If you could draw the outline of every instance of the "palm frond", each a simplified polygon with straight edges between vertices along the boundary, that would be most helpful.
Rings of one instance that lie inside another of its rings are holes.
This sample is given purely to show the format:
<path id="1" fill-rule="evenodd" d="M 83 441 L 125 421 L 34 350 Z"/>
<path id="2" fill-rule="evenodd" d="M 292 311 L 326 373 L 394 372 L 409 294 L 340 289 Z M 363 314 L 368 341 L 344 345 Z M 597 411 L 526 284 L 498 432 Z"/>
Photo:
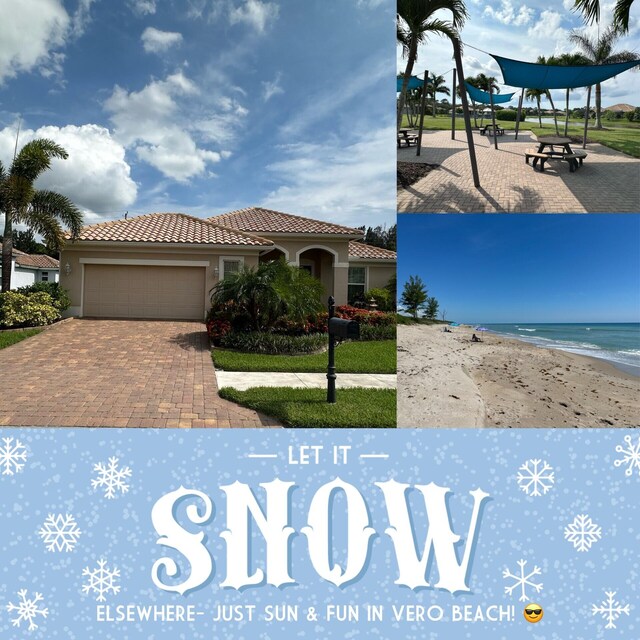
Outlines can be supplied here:
<path id="1" fill-rule="evenodd" d="M 613 26 L 622 34 L 626 34 L 629 30 L 629 23 L 631 7 L 634 0 L 618 0 L 614 10 L 613 19 Z"/>
<path id="2" fill-rule="evenodd" d="M 57 158 L 66 159 L 68 155 L 64 148 L 51 140 L 42 138 L 33 140 L 24 145 L 17 155 L 12 164 L 10 171 L 11 175 L 33 182 L 41 173 L 50 168 L 52 159 Z"/>
<path id="3" fill-rule="evenodd" d="M 580 12 L 583 16 L 587 24 L 591 24 L 595 21 L 598 22 L 600 18 L 600 4 L 599 0 L 575 0 L 574 10 Z"/>
<path id="4" fill-rule="evenodd" d="M 41 218 L 53 218 L 63 223 L 68 229 L 73 239 L 81 232 L 83 224 L 83 215 L 75 204 L 72 203 L 70 199 L 65 196 L 55 192 L 46 190 L 36 190 L 32 196 L 30 211 L 33 216 Z"/>

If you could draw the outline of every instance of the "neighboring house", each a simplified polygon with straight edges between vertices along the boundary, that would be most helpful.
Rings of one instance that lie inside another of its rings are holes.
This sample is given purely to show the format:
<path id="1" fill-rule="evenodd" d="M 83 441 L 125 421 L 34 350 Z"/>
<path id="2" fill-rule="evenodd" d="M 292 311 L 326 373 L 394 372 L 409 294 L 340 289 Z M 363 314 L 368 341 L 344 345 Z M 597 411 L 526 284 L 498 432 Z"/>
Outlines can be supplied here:
<path id="1" fill-rule="evenodd" d="M 59 272 L 59 261 L 47 255 L 33 254 L 28 254 L 14 248 L 12 253 L 11 270 L 11 288 L 15 289 L 33 284 L 37 282 L 58 282 Z M 0 275 L 2 269 L 0 264 Z"/>
<path id="2" fill-rule="evenodd" d="M 238 271 L 242 265 L 250 266 L 282 256 L 289 262 L 306 269 L 323 283 L 327 295 L 334 295 L 337 304 L 346 304 L 349 296 L 371 288 L 384 286 L 395 271 L 396 254 L 355 242 L 363 233 L 356 229 L 264 209 L 252 208 L 204 219 L 178 213 L 156 213 L 84 227 L 77 240 L 67 243 L 61 255 L 61 285 L 69 291 L 72 304 L 67 314 L 83 317 L 185 319 L 202 320 L 210 306 L 209 298 L 212 287 L 228 274 Z"/>

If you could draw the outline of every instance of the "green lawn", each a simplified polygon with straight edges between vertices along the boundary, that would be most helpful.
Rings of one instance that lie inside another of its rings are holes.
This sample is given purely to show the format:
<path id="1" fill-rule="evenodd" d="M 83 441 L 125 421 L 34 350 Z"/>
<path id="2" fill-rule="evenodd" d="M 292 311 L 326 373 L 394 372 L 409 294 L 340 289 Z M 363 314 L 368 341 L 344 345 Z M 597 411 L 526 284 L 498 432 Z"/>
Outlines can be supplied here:
<path id="1" fill-rule="evenodd" d="M 18 331 L 6 331 L 0 332 L 0 349 L 8 347 L 34 335 L 40 333 L 43 329 L 26 329 Z"/>
<path id="2" fill-rule="evenodd" d="M 316 372 L 326 372 L 328 356 L 326 352 L 318 354 L 295 356 L 252 354 L 222 349 L 214 348 L 211 354 L 216 368 L 228 371 L 281 372 L 303 373 Z M 337 373 L 396 373 L 396 340 L 368 341 L 343 343 L 337 347 L 335 353 Z"/>
<path id="3" fill-rule="evenodd" d="M 221 397 L 270 416 L 291 427 L 321 428 L 389 428 L 396 427 L 396 391 L 388 389 L 337 389 L 337 403 L 326 403 L 326 389 L 307 389 L 272 387 L 256 387 L 242 392 L 228 386 L 219 391 Z"/>
<path id="4" fill-rule="evenodd" d="M 604 130 L 588 129 L 588 141 L 599 143 L 637 158 L 640 158 L 640 126 L 636 123 L 632 123 L 621 121 L 603 122 Z M 525 122 L 521 123 L 520 130 L 530 130 L 536 135 L 555 135 L 555 126 L 551 123 L 545 123 L 540 127 L 535 117 L 529 117 Z M 450 129 L 452 119 L 448 116 L 426 116 L 424 123 L 425 130 L 445 130 Z M 584 130 L 583 122 L 570 119 L 569 136 L 582 137 Z M 509 130 L 515 130 L 515 122 L 506 122 L 495 120 L 500 127 Z M 457 118 L 456 123 L 457 132 L 464 132 L 464 122 L 462 118 Z M 558 122 L 561 136 L 564 132 L 564 118 L 559 118 Z M 406 115 L 403 120 L 403 126 L 408 126 Z M 491 122 L 490 118 L 484 118 L 484 124 Z M 480 117 L 477 122 L 480 124 Z"/>

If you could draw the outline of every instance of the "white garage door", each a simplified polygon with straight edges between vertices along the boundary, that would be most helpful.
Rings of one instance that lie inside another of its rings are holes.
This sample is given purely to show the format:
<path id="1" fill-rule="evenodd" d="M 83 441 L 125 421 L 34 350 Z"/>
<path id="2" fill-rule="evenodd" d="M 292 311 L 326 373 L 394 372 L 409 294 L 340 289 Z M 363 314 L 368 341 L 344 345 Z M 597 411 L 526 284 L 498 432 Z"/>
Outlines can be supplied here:
<path id="1" fill-rule="evenodd" d="M 117 318 L 137 318 L 191 320 L 204 320 L 205 276 L 205 267 L 159 266 L 104 265 L 86 264 L 84 278 L 83 316 L 88 317 Z"/>

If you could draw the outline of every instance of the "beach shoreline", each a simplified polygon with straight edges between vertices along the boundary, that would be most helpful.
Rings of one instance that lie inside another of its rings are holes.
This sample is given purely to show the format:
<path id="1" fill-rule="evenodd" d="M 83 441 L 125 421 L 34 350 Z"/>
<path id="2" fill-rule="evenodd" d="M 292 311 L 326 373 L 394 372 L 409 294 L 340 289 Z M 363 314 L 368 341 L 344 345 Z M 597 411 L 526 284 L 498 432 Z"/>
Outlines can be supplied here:
<path id="1" fill-rule="evenodd" d="M 398 427 L 405 427 L 635 427 L 639 425 L 640 378 L 622 370 L 606 360 L 552 348 L 541 347 L 519 339 L 488 331 L 481 334 L 482 343 L 471 343 L 474 328 L 463 326 L 452 328 L 450 333 L 443 333 L 443 325 L 400 325 L 398 331 Z"/>

